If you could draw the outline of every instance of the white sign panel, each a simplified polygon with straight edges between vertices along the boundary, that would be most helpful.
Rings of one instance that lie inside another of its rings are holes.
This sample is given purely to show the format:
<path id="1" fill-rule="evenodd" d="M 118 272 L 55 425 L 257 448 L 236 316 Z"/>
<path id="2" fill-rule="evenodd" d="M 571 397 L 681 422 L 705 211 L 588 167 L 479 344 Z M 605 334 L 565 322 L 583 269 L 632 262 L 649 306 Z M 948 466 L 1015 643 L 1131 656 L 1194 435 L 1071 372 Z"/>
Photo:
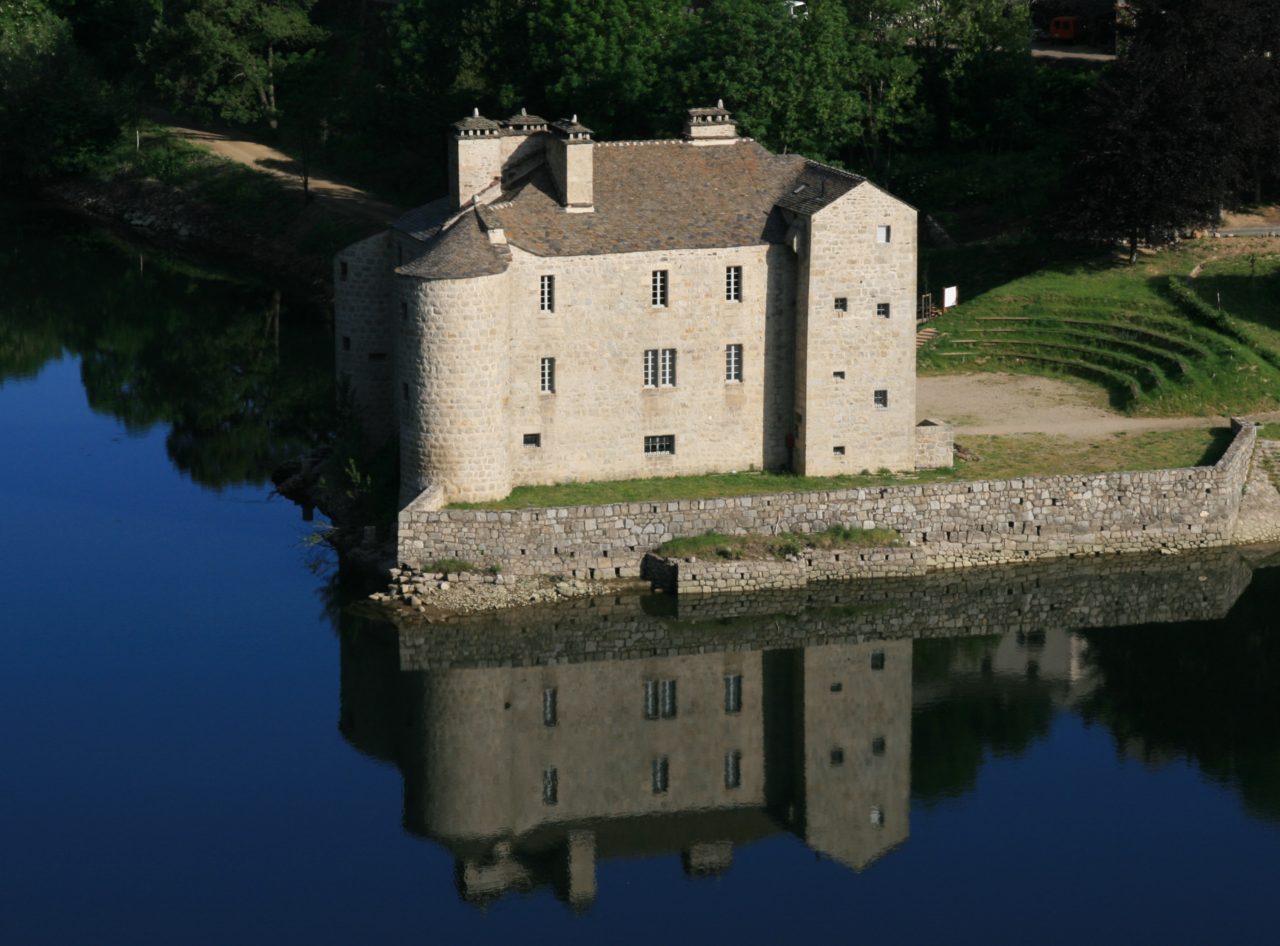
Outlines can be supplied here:
<path id="1" fill-rule="evenodd" d="M 957 305 L 958 299 L 958 291 L 956 286 L 944 288 L 944 297 L 943 308 L 949 308 Z"/>

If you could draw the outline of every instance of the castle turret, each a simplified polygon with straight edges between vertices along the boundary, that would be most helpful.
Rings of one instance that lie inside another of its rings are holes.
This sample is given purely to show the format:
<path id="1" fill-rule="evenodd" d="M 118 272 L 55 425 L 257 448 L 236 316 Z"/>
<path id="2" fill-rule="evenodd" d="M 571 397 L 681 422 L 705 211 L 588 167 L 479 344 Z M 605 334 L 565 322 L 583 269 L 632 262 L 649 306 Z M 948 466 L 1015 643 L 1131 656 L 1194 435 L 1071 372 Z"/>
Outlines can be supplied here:
<path id="1" fill-rule="evenodd" d="M 715 108 L 688 108 L 682 136 L 687 141 L 699 145 L 714 145 L 729 144 L 738 140 L 736 124 L 731 115 L 723 106 L 723 100 L 719 100 Z"/>
<path id="2" fill-rule="evenodd" d="M 570 213 L 594 213 L 593 180 L 593 143 L 590 129 L 580 124 L 575 114 L 571 119 L 563 119 L 550 125 L 554 135 L 549 142 L 548 157 L 563 207 Z"/>
<path id="3" fill-rule="evenodd" d="M 502 127 L 499 123 L 484 117 L 475 108 L 473 115 L 453 124 L 455 132 L 451 142 L 449 166 L 450 192 L 455 208 L 461 208 L 501 176 L 503 160 L 500 134 Z"/>

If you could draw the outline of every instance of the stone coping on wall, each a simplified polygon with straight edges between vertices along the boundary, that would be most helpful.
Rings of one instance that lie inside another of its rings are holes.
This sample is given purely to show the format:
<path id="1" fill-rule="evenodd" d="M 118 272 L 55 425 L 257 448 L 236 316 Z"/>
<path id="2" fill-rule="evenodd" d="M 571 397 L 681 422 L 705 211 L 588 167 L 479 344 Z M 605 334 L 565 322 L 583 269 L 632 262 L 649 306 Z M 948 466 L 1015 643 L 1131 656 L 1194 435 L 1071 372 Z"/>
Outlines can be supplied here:
<path id="1" fill-rule="evenodd" d="M 898 530 L 908 547 L 924 550 L 928 569 L 1030 561 L 1073 554 L 1209 547 L 1229 543 L 1250 466 L 1257 431 L 1250 422 L 1232 419 L 1235 436 L 1221 459 L 1214 466 L 966 482 L 915 484 L 717 498 L 506 510 L 430 509 L 439 499 L 425 494 L 400 513 L 399 557 L 409 564 L 456 557 L 480 566 L 496 565 L 513 575 L 570 574 L 579 578 L 638 577 L 643 556 L 673 538 L 714 531 L 729 534 L 817 533 L 834 524 Z"/>

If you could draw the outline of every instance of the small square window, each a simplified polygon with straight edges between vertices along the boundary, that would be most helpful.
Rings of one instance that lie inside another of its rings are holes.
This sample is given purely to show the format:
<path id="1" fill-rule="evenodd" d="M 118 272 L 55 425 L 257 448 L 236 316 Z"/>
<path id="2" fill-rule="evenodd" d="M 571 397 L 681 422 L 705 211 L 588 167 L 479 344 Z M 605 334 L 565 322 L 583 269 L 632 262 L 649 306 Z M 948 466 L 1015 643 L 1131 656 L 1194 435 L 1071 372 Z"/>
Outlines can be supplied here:
<path id="1" fill-rule="evenodd" d="M 644 441 L 644 450 L 645 454 L 674 454 L 674 443 L 675 439 L 674 435 L 657 435 L 655 436 L 645 436 Z"/>
<path id="2" fill-rule="evenodd" d="M 878 408 L 887 408 L 889 405 L 887 390 L 874 390 L 874 405 Z"/>
<path id="3" fill-rule="evenodd" d="M 890 318 L 890 303 L 877 303 L 876 308 L 876 313 L 878 317 L 885 318 Z"/>
<path id="4" fill-rule="evenodd" d="M 831 684 L 830 685 L 830 692 L 837 693 L 842 692 L 843 687 L 841 682 L 836 682 Z"/>
<path id="5" fill-rule="evenodd" d="M 875 737 L 872 741 L 872 753 L 876 756 L 881 756 L 885 754 L 886 744 L 885 737 L 881 736 L 879 737 Z"/>
<path id="6" fill-rule="evenodd" d="M 348 263 L 344 261 L 339 263 L 340 275 L 340 279 L 345 281 L 348 277 Z"/>
<path id="7" fill-rule="evenodd" d="M 837 456 L 844 456 L 846 452 L 845 446 L 833 446 L 833 454 Z"/>
<path id="8" fill-rule="evenodd" d="M 843 764 L 844 760 L 844 753 L 842 748 L 833 748 L 830 752 L 830 764 L 833 766 L 838 766 Z"/>
<path id="9" fill-rule="evenodd" d="M 342 351 L 351 351 L 351 342 L 350 337 L 345 337 L 345 335 L 342 339 Z"/>
<path id="10" fill-rule="evenodd" d="M 846 297 L 837 297 L 834 301 L 834 307 L 836 311 L 845 312 L 848 308 L 848 301 Z"/>
<path id="11" fill-rule="evenodd" d="M 871 669 L 875 671 L 883 670 L 885 666 L 885 653 L 882 651 L 876 651 L 872 653 L 871 660 Z"/>
<path id="12" fill-rule="evenodd" d="M 833 374 L 833 379 L 838 380 L 844 380 L 847 374 L 843 371 L 834 371 Z"/>
<path id="13" fill-rule="evenodd" d="M 523 446 L 530 447 L 541 447 L 541 433 L 523 434 Z"/>
<path id="14" fill-rule="evenodd" d="M 877 226 L 876 235 L 876 241 L 879 243 L 887 243 L 891 242 L 891 227 L 888 225 Z"/>

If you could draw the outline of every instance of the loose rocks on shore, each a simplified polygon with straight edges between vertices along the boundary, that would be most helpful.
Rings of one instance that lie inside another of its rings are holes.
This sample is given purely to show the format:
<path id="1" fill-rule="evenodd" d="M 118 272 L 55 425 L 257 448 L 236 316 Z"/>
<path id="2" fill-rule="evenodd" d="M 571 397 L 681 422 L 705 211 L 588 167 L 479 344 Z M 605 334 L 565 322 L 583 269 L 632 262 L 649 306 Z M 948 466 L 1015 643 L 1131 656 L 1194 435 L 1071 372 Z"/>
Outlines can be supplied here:
<path id="1" fill-rule="evenodd" d="M 406 565 L 391 570 L 392 580 L 387 592 L 372 594 L 369 599 L 390 610 L 395 618 L 422 619 L 444 614 L 492 610 L 557 601 L 565 598 L 603 594 L 617 591 L 615 585 L 603 581 L 565 580 L 560 576 L 547 575 L 535 578 L 517 578 L 496 574 L 471 572 L 453 573 L 427 571 Z"/>

